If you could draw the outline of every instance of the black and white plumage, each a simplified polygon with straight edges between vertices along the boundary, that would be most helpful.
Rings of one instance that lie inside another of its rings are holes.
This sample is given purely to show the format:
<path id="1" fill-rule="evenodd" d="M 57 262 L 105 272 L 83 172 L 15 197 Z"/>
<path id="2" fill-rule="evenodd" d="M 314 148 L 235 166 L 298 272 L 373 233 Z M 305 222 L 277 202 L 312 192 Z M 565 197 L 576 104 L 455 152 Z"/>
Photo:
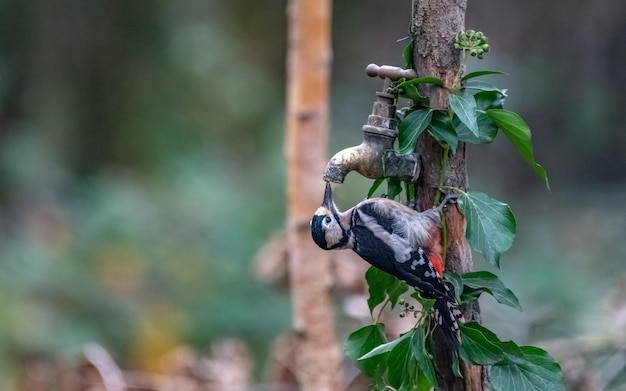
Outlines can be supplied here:
<path id="1" fill-rule="evenodd" d="M 312 238 L 319 247 L 326 250 L 343 249 L 351 249 L 373 266 L 406 282 L 420 292 L 421 296 L 428 299 L 435 299 L 433 310 L 436 323 L 440 325 L 455 351 L 459 346 L 459 323 L 464 321 L 453 294 L 442 279 L 443 271 L 440 236 L 440 211 L 442 206 L 421 212 L 416 211 L 398 202 L 384 198 L 368 199 L 343 212 L 338 211 L 333 201 L 330 184 L 327 183 L 322 205 L 316 210 L 311 222 Z"/>

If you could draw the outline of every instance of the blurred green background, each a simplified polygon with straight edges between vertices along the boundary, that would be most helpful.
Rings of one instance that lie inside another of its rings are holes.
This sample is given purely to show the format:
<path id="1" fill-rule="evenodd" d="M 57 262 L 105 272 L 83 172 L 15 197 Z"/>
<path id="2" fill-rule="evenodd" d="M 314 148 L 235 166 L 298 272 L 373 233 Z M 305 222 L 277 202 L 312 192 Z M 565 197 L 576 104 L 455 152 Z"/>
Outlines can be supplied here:
<path id="1" fill-rule="evenodd" d="M 290 315 L 288 296 L 254 280 L 251 263 L 256 251 L 285 220 L 283 150 L 286 29 L 286 1 L 114 0 L 0 0 L 0 389 L 9 388 L 20 362 L 32 356 L 73 353 L 86 341 L 104 344 L 123 367 L 157 370 L 159 355 L 184 342 L 200 348 L 223 336 L 241 337 L 253 348 L 259 367 L 273 338 L 288 328 Z M 540 0 L 509 2 L 469 0 L 466 26 L 486 32 L 492 48 L 485 60 L 470 62 L 470 69 L 497 69 L 509 73 L 490 80 L 510 91 L 507 107 L 522 114 L 532 128 L 536 157 L 548 170 L 552 191 L 547 191 L 504 138 L 487 147 L 468 147 L 471 188 L 511 204 L 520 226 L 513 250 L 503 256 L 501 277 L 519 296 L 526 311 L 520 314 L 484 300 L 484 321 L 504 339 L 514 338 L 520 343 L 616 332 L 606 297 L 626 270 L 626 109 L 626 3 L 622 0 L 547 2 Z M 333 20 L 332 132 L 329 153 L 357 143 L 380 81 L 366 78 L 363 70 L 368 63 L 401 65 L 403 44 L 395 41 L 407 35 L 410 18 L 410 1 L 335 1 Z M 370 183 L 352 175 L 337 191 L 339 205 L 345 208 L 363 198 Z M 489 268 L 476 256 L 476 268 Z"/>

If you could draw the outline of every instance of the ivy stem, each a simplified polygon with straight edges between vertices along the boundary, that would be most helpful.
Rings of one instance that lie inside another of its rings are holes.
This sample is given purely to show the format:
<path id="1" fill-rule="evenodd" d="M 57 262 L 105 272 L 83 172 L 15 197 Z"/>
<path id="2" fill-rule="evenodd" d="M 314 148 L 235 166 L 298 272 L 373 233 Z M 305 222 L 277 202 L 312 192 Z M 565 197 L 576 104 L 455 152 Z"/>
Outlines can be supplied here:
<path id="1" fill-rule="evenodd" d="M 382 313 L 384 309 L 390 301 L 390 299 L 391 298 L 387 297 L 379 311 L 375 320 L 374 324 L 378 324 L 382 315 Z"/>
<path id="2" fill-rule="evenodd" d="M 462 58 L 461 63 L 455 76 L 452 87 L 452 93 L 461 89 L 461 79 L 463 71 L 467 62 L 468 57 L 467 54 L 467 50 L 463 49 L 465 50 L 462 50 Z"/>
<path id="3" fill-rule="evenodd" d="M 441 166 L 439 178 L 438 183 L 438 190 L 436 194 L 434 199 L 433 206 L 437 206 L 439 204 L 442 192 L 441 193 L 441 188 L 443 188 L 444 184 L 448 161 L 449 155 L 449 146 L 445 143 L 442 148 Z"/>
<path id="4" fill-rule="evenodd" d="M 435 206 L 439 205 L 440 200 L 442 192 L 441 189 L 443 188 L 446 174 L 449 155 L 449 146 L 445 143 L 442 149 L 441 166 L 438 184 L 438 189 L 434 201 Z M 440 215 L 442 227 L 441 233 L 442 253 L 442 258 L 444 269 L 447 255 L 447 231 L 445 219 L 442 211 Z"/>
<path id="5" fill-rule="evenodd" d="M 444 270 L 445 268 L 447 253 L 447 230 L 445 218 L 441 218 L 442 228 L 441 234 L 442 252 L 442 259 Z M 443 214 L 442 212 L 439 214 Z"/>
<path id="6" fill-rule="evenodd" d="M 441 186 L 441 189 L 452 190 L 461 194 L 467 195 L 467 192 L 457 187 L 451 186 Z"/>

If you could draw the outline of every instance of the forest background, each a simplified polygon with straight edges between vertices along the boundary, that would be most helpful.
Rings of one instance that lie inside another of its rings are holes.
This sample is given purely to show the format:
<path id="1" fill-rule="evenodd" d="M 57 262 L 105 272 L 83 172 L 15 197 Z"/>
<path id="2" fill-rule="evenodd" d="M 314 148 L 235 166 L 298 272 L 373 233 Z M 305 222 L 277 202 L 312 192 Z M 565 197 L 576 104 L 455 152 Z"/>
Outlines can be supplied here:
<path id="1" fill-rule="evenodd" d="M 161 356 L 182 343 L 202 349 L 223 338 L 238 337 L 251 348 L 260 377 L 272 341 L 289 328 L 290 311 L 288 294 L 257 280 L 252 262 L 257 251 L 285 221 L 285 162 L 283 154 L 286 32 L 286 1 L 184 1 L 158 0 L 43 1 L 0 0 L 0 335 L 0 389 L 11 387 L 21 363 L 30 358 L 74 354 L 87 342 L 104 345 L 123 367 L 158 372 Z M 468 146 L 470 185 L 512 205 L 519 227 L 514 248 L 503 256 L 501 279 L 519 295 L 524 312 L 502 309 L 486 298 L 483 302 L 484 322 L 503 339 L 514 339 L 521 344 L 622 334 L 626 328 L 626 130 L 626 3 L 622 0 L 551 2 L 540 0 L 513 2 L 470 0 L 467 12 L 466 27 L 483 31 L 490 39 L 490 53 L 475 68 L 505 70 L 509 75 L 492 77 L 512 92 L 506 106 L 522 115 L 532 130 L 536 158 L 549 172 L 551 191 L 547 191 L 503 138 L 478 153 Z M 333 72 L 329 153 L 357 143 L 380 81 L 364 76 L 367 63 L 399 65 L 410 20 L 409 2 L 364 0 L 358 4 L 336 0 L 333 11 Z M 371 183 L 352 174 L 336 192 L 338 204 L 345 209 L 363 198 Z M 350 329 L 350 320 L 338 316 L 341 341 Z M 478 269 L 490 268 L 476 257 Z"/>

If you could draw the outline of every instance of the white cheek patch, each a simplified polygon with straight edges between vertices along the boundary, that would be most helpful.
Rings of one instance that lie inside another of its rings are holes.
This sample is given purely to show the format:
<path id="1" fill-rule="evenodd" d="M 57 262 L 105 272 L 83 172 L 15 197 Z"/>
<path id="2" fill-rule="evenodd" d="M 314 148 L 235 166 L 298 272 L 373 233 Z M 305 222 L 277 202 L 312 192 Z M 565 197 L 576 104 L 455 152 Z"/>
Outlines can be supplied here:
<path id="1" fill-rule="evenodd" d="M 341 229 L 337 224 L 333 224 L 333 225 L 328 227 L 325 232 L 325 236 L 326 242 L 329 246 L 333 246 L 340 242 L 343 237 L 343 233 Z"/>

